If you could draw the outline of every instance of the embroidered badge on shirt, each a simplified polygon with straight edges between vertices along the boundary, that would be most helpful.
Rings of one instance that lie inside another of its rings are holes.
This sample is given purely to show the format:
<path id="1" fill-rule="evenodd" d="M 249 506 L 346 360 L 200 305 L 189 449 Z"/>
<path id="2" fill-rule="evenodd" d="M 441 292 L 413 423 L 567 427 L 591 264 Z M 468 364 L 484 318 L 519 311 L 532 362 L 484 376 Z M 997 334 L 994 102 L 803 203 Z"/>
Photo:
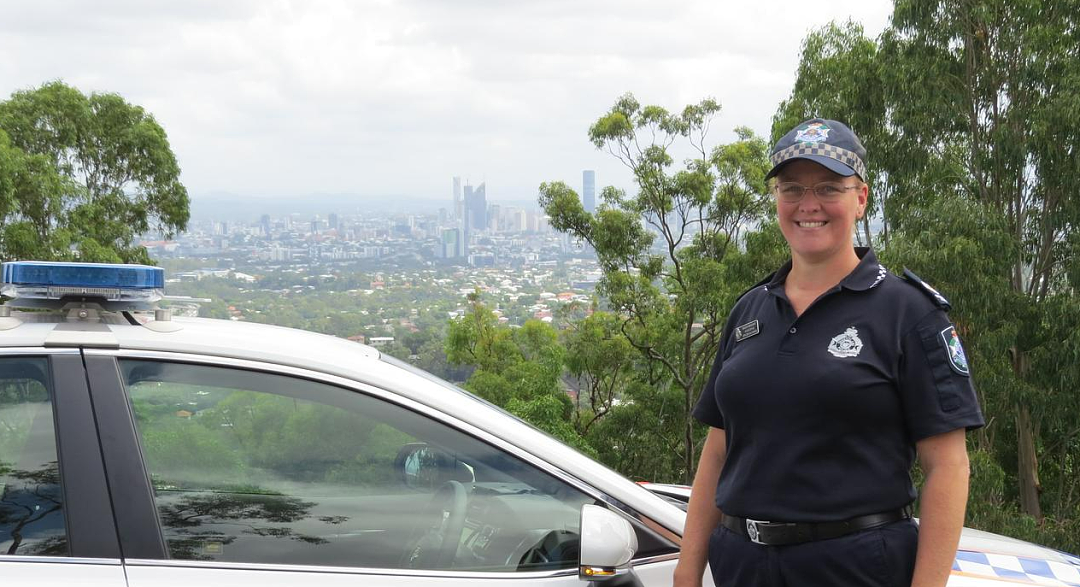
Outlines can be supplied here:
<path id="1" fill-rule="evenodd" d="M 962 346 L 958 335 L 954 327 L 950 325 L 947 329 L 942 330 L 940 334 L 945 345 L 950 364 L 955 371 L 965 376 L 969 375 L 969 368 L 965 352 Z"/>
<path id="2" fill-rule="evenodd" d="M 843 333 L 834 337 L 831 341 L 828 347 L 828 352 L 834 356 L 843 358 L 846 357 L 854 357 L 858 355 L 863 347 L 863 343 L 858 336 L 858 332 L 854 327 L 850 327 Z"/>
<path id="3" fill-rule="evenodd" d="M 735 342 L 739 342 L 756 335 L 760 333 L 760 327 L 758 319 L 735 328 Z"/>
<path id="4" fill-rule="evenodd" d="M 798 130 L 795 139 L 796 142 L 807 143 L 818 143 L 826 141 L 830 130 L 824 123 L 813 123 L 802 129 Z"/>

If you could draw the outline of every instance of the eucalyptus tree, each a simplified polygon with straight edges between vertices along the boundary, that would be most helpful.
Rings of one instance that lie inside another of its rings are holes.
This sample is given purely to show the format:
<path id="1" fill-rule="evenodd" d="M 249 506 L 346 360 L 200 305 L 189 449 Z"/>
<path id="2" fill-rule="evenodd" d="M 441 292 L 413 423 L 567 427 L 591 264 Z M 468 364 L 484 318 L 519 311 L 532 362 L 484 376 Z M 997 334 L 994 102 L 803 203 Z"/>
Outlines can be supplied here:
<path id="1" fill-rule="evenodd" d="M 654 105 L 643 106 L 628 93 L 590 127 L 589 138 L 597 148 L 608 152 L 631 170 L 637 190 L 633 195 L 612 187 L 603 188 L 601 205 L 594 214 L 585 211 L 576 192 L 562 182 L 542 183 L 539 199 L 554 228 L 587 242 L 596 252 L 603 273 L 596 290 L 620 320 L 619 330 L 643 360 L 643 374 L 656 393 L 666 396 L 670 388 L 677 391 L 678 403 L 651 414 L 657 426 L 680 431 L 672 444 L 682 464 L 679 475 L 688 481 L 692 479 L 700 430 L 693 425 L 691 411 L 713 361 L 727 314 L 738 295 L 768 270 L 740 261 L 748 234 L 768 222 L 770 203 L 763 180 L 769 166 L 765 141 L 744 128 L 736 129 L 737 141 L 710 149 L 708 133 L 721 105 L 708 98 L 674 113 Z M 690 153 L 680 167 L 674 161 L 678 152 Z"/>
<path id="2" fill-rule="evenodd" d="M 74 255 L 89 261 L 150 261 L 146 251 L 134 241 L 137 236 L 153 229 L 169 235 L 184 228 L 190 215 L 188 195 L 179 178 L 180 170 L 165 133 L 152 115 L 114 93 L 93 93 L 88 96 L 58 80 L 34 89 L 16 92 L 7 100 L 0 103 L 0 129 L 8 138 L 0 138 L 0 150 L 16 151 L 19 157 L 0 158 L 0 197 L 5 183 L 10 184 L 11 205 L 0 210 L 3 215 L 1 237 L 5 257 L 68 258 Z"/>
<path id="3" fill-rule="evenodd" d="M 1076 422 L 1060 421 L 1063 415 L 1080 407 L 1075 395 L 1077 304 L 1075 270 L 1078 263 L 1080 205 L 1080 109 L 1080 2 L 1019 2 L 903 0 L 896 2 L 892 25 L 881 41 L 895 102 L 902 103 L 900 90 L 927 81 L 928 72 L 936 74 L 933 84 L 922 86 L 913 100 L 906 94 L 911 116 L 894 115 L 897 132 L 916 147 L 938 156 L 962 172 L 944 186 L 971 204 L 992 213 L 1010 238 L 1001 254 L 1008 260 L 1002 278 L 1016 298 L 1013 333 L 1005 348 L 1015 381 L 1000 388 L 1011 405 L 1021 510 L 1038 518 L 1042 516 L 1038 454 L 1042 432 L 1062 432 L 1062 446 L 1076 445 Z"/>
<path id="4" fill-rule="evenodd" d="M 574 427 L 574 404 L 564 390 L 562 379 L 565 350 L 558 342 L 558 335 L 552 327 L 538 320 L 530 320 L 520 328 L 512 329 L 507 325 L 499 324 L 478 293 L 469 294 L 470 306 L 463 316 L 450 321 L 444 347 L 450 364 L 474 366 L 474 370 L 462 387 L 500 407 L 586 453 L 596 457 L 596 452 Z"/>
<path id="5" fill-rule="evenodd" d="M 620 331 L 621 321 L 617 315 L 606 312 L 595 312 L 580 320 L 572 322 L 560 334 L 561 341 L 566 351 L 565 364 L 568 374 L 575 378 L 578 384 L 574 418 L 574 426 L 582 436 L 588 436 L 592 428 L 618 406 L 622 393 L 637 377 L 637 354 Z"/>

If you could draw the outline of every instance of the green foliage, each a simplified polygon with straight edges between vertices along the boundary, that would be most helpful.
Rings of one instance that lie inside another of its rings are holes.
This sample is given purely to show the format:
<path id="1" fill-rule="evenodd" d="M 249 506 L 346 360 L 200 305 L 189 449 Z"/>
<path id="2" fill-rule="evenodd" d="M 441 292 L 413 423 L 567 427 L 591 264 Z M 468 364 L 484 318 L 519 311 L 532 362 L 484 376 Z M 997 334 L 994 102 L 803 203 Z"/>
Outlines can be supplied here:
<path id="1" fill-rule="evenodd" d="M 498 328 L 495 316 L 482 303 L 474 302 L 467 314 L 460 319 L 450 323 L 445 347 L 448 362 L 473 365 L 480 370 L 496 373 L 505 371 L 508 367 L 524 360 L 523 351 L 515 342 L 509 328 Z"/>
<path id="2" fill-rule="evenodd" d="M 685 476 L 685 464 L 681 454 L 685 424 L 684 391 L 668 383 L 657 385 L 636 379 L 626 384 L 620 392 L 621 402 L 589 430 L 588 438 L 595 447 L 601 461 L 632 479 L 659 482 L 680 482 Z"/>
<path id="3" fill-rule="evenodd" d="M 772 209 L 763 179 L 769 168 L 767 143 L 745 128 L 736 128 L 737 141 L 710 149 L 706 141 L 710 125 L 721 108 L 715 100 L 705 99 L 674 114 L 658 106 L 643 105 L 627 93 L 589 129 L 589 139 L 600 149 L 606 150 L 632 171 L 638 191 L 631 195 L 611 187 L 602 190 L 602 205 L 593 215 L 584 210 L 574 190 L 560 182 L 541 184 L 539 200 L 555 228 L 588 242 L 596 252 L 603 272 L 597 291 L 613 313 L 616 330 L 637 355 L 640 376 L 652 386 L 678 390 L 680 401 L 634 403 L 637 412 L 647 406 L 668 411 L 640 417 L 680 422 L 674 427 L 660 427 L 668 436 L 653 443 L 653 451 L 675 451 L 681 466 L 649 466 L 669 480 L 692 478 L 701 431 L 692 422 L 690 412 L 714 358 L 724 320 L 736 296 L 768 272 L 761 262 L 778 256 L 766 246 L 745 249 L 755 227 L 766 225 Z M 598 372 L 602 381 L 628 360 L 622 354 L 605 357 L 595 364 L 609 366 Z M 673 149 L 690 150 L 694 156 L 676 168 Z M 782 245 L 774 239 L 757 239 L 760 245 Z M 744 269 L 758 263 L 754 275 Z M 656 464 L 665 458 L 639 460 Z"/>
<path id="4" fill-rule="evenodd" d="M 548 324 L 535 320 L 528 321 L 520 328 L 514 329 L 497 323 L 491 311 L 474 294 L 468 314 L 450 322 L 445 347 L 448 362 L 473 366 L 475 370 L 463 385 L 467 390 L 501 407 L 564 442 L 593 457 L 596 452 L 575 428 L 575 407 L 563 387 L 562 378 L 565 349 L 560 345 L 557 332 Z"/>
<path id="5" fill-rule="evenodd" d="M 579 381 L 575 415 L 575 426 L 582 435 L 588 435 L 591 427 L 617 407 L 617 400 L 629 383 L 639 378 L 636 366 L 638 355 L 629 342 L 621 333 L 621 321 L 618 316 L 605 312 L 595 312 L 572 325 L 560 334 L 566 350 L 566 368 L 568 373 Z"/>
<path id="6" fill-rule="evenodd" d="M 169 235 L 185 228 L 189 215 L 188 194 L 178 178 L 180 170 L 161 126 L 139 106 L 131 105 L 117 94 L 85 94 L 57 80 L 32 90 L 15 92 L 8 101 L 0 102 L 0 253 L 6 258 L 63 259 L 114 262 L 150 262 L 146 251 L 134 241 L 137 236 L 153 229 Z"/>

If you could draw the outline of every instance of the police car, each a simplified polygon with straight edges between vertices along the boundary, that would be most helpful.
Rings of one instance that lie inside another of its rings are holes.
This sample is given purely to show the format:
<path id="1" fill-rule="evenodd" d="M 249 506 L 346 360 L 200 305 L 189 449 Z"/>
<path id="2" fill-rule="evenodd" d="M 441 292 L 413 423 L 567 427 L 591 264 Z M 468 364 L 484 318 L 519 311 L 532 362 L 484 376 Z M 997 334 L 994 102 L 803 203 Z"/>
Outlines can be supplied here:
<path id="1" fill-rule="evenodd" d="M 681 510 L 508 414 L 455 387 L 363 345 L 298 330 L 226 321 L 175 317 L 160 307 L 164 271 L 153 267 L 22 262 L 3 264 L 3 294 L 10 299 L 0 309 L 0 585 L 209 585 L 499 585 L 670 584 L 684 518 Z"/>
<path id="2" fill-rule="evenodd" d="M 0 307 L 0 576 L 4 584 L 67 585 L 378 585 L 670 585 L 685 515 L 679 508 L 474 396 L 370 348 L 336 338 L 272 326 L 172 316 L 162 302 L 163 270 L 153 267 L 22 262 L 3 264 L 3 293 L 9 300 Z M 964 563 L 1013 572 L 1041 562 L 1063 584 L 1080 584 L 1080 561 L 1049 558 L 1046 550 L 999 550 L 995 542 Z M 1000 584 L 958 572 L 950 585 Z"/>

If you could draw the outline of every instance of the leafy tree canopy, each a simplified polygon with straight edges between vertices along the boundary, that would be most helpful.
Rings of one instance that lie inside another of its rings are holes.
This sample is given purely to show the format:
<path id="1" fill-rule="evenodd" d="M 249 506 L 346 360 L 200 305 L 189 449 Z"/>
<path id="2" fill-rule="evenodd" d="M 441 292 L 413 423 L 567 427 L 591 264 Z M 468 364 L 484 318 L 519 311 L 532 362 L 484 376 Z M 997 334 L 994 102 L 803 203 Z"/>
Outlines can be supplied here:
<path id="1" fill-rule="evenodd" d="M 84 93 L 57 80 L 32 90 L 18 91 L 0 105 L 0 252 L 5 258 L 76 259 L 85 261 L 150 262 L 147 252 L 134 241 L 139 235 L 154 229 L 168 235 L 184 229 L 189 217 L 189 197 L 179 178 L 180 170 L 163 129 L 150 114 L 113 93 Z"/>
<path id="2" fill-rule="evenodd" d="M 708 98 L 674 113 L 655 105 L 641 105 L 633 95 L 623 95 L 587 132 L 591 142 L 623 163 L 632 172 L 637 190 L 632 195 L 609 186 L 602 191 L 602 204 L 594 214 L 584 210 L 577 193 L 560 181 L 540 185 L 540 203 L 551 218 L 552 227 L 588 242 L 598 255 L 603 275 L 596 289 L 617 318 L 617 329 L 642 360 L 642 371 L 652 387 L 678 390 L 679 401 L 666 407 L 676 426 L 663 428 L 676 437 L 662 443 L 679 454 L 679 476 L 689 482 L 696 462 L 696 444 L 703 431 L 694 427 L 690 413 L 715 355 L 726 316 L 737 295 L 776 267 L 771 265 L 783 240 L 757 237 L 774 229 L 764 177 L 769 168 L 766 142 L 746 128 L 735 128 L 736 142 L 710 147 L 708 133 L 721 105 Z M 676 153 L 691 153 L 679 166 Z M 751 239 L 771 246 L 746 247 Z"/>

